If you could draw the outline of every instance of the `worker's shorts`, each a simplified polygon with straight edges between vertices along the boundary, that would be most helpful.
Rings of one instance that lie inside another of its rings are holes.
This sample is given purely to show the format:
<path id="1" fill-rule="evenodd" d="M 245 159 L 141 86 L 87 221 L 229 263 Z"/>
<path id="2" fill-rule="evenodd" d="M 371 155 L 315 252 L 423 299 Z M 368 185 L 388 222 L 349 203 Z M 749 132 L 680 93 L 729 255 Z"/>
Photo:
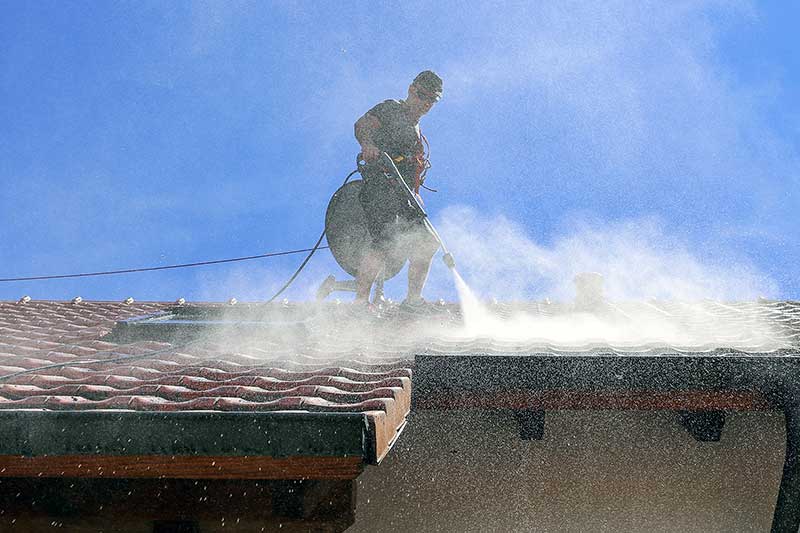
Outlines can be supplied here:
<path id="1" fill-rule="evenodd" d="M 432 254 L 438 247 L 438 242 L 412 207 L 404 193 L 382 172 L 362 172 L 364 180 L 360 194 L 360 201 L 365 214 L 368 230 L 372 239 L 372 248 L 380 252 L 390 252 L 394 255 L 406 258 L 411 257 L 419 252 Z"/>

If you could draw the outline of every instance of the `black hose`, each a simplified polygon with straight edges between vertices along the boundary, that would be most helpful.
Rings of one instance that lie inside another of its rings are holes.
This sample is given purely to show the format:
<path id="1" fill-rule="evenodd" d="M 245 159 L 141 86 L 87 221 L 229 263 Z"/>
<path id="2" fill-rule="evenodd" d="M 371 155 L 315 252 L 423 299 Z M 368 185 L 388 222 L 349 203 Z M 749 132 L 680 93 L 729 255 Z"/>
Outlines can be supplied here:
<path id="1" fill-rule="evenodd" d="M 325 230 L 323 229 L 322 233 L 314 246 L 295 272 L 288 280 L 266 303 L 271 303 L 287 289 L 294 281 L 320 246 L 321 243 L 325 236 Z M 358 168 L 347 175 L 342 185 L 343 186 L 348 183 L 349 179 L 360 170 Z"/>

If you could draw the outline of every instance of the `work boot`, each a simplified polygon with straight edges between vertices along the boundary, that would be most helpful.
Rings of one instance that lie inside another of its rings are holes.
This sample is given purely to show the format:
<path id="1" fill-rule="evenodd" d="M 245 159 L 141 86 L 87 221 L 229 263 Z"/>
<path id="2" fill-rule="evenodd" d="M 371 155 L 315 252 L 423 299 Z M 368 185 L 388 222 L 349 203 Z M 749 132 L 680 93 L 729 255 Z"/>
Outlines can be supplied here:
<path id="1" fill-rule="evenodd" d="M 379 307 L 367 301 L 353 300 L 347 310 L 347 315 L 353 318 L 364 319 L 379 318 L 381 309 Z"/>
<path id="2" fill-rule="evenodd" d="M 433 311 L 434 305 L 421 297 L 415 298 L 406 298 L 400 305 L 400 309 L 403 311 L 417 313 L 423 312 L 427 314 Z"/>

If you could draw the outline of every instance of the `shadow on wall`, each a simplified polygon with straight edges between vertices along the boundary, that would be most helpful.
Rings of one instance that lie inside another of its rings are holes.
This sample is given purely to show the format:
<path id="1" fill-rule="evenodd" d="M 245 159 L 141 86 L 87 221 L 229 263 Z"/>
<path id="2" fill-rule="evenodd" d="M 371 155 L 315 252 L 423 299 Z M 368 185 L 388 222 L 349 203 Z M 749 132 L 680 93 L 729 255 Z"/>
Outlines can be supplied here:
<path id="1" fill-rule="evenodd" d="M 769 531 L 783 464 L 784 432 L 780 413 L 737 413 L 729 415 L 720 442 L 696 442 L 680 424 L 675 412 L 549 412 L 543 441 L 522 441 L 511 413 L 502 411 L 466 412 L 414 412 L 404 433 L 383 464 L 370 468 L 358 478 L 359 495 L 353 532 L 398 531 L 482 532 L 487 531 L 582 532 L 588 531 L 690 533 Z"/>

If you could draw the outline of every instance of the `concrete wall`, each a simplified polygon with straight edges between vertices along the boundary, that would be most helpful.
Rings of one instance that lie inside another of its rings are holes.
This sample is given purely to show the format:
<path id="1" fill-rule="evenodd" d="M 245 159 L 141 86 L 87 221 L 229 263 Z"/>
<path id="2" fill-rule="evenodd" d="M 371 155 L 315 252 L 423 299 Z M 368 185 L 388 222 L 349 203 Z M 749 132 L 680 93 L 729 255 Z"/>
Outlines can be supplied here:
<path id="1" fill-rule="evenodd" d="M 413 412 L 405 432 L 381 465 L 370 467 L 359 477 L 356 521 L 350 532 L 415 531 L 649 532 L 769 532 L 783 464 L 784 426 L 781 413 L 741 413 L 728 415 L 720 443 L 697 443 L 682 427 L 675 412 L 581 411 L 547 413 L 543 441 L 520 441 L 514 419 L 505 412 Z"/>

